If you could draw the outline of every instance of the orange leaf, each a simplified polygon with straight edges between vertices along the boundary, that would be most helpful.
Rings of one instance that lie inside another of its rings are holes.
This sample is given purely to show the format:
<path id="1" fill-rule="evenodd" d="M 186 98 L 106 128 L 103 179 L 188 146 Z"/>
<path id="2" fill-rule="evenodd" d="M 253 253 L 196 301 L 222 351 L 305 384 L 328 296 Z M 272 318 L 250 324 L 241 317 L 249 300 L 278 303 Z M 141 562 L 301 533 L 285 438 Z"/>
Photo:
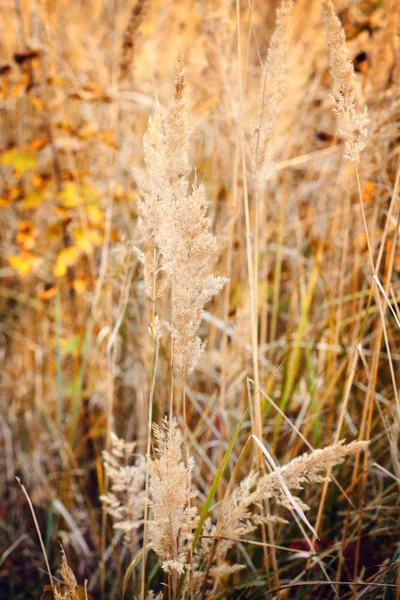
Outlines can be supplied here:
<path id="1" fill-rule="evenodd" d="M 21 245 L 25 250 L 32 250 L 35 245 L 35 229 L 33 223 L 29 221 L 20 221 L 18 228 L 18 232 L 16 238 L 17 243 Z"/>
<path id="2" fill-rule="evenodd" d="M 375 198 L 376 188 L 376 183 L 372 181 L 368 180 L 369 181 L 366 181 L 363 187 L 362 194 L 363 201 L 366 203 L 371 203 L 373 202 Z"/>
<path id="3" fill-rule="evenodd" d="M 40 300 L 48 300 L 54 297 L 56 293 L 57 289 L 55 285 L 49 285 L 44 288 L 46 289 L 40 290 L 38 291 L 37 295 Z"/>
<path id="4" fill-rule="evenodd" d="M 72 284 L 73 288 L 77 294 L 80 294 L 87 290 L 87 280 L 84 278 L 75 278 Z"/>
<path id="5" fill-rule="evenodd" d="M 31 151 L 37 151 L 41 149 L 46 146 L 49 142 L 49 138 L 36 138 L 26 144 L 26 148 Z"/>
<path id="6" fill-rule="evenodd" d="M 35 273 L 39 267 L 42 262 L 42 259 L 34 254 L 24 250 L 22 250 L 19 254 L 15 255 L 8 256 L 8 261 L 11 267 L 15 269 L 19 274 L 22 277 Z"/>

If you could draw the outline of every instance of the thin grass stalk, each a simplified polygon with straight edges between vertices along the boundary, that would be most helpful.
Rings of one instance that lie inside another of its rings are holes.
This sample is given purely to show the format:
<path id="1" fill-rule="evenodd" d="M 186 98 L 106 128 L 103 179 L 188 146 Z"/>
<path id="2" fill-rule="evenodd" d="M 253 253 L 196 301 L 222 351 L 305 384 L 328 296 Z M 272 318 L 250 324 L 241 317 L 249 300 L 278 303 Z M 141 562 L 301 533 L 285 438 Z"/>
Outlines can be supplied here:
<path id="1" fill-rule="evenodd" d="M 47 555 L 41 534 L 40 529 L 33 506 L 32 502 L 26 489 L 19 478 L 16 476 L 16 480 L 18 483 L 27 500 L 32 516 L 39 539 L 49 578 L 51 587 L 54 594 L 55 585 L 54 587 L 54 581 L 52 576 L 50 567 Z"/>
<path id="2" fill-rule="evenodd" d="M 279 203 L 278 230 L 278 237 L 277 241 L 278 247 L 277 253 L 275 259 L 274 282 L 273 286 L 272 307 L 270 334 L 270 342 L 276 340 L 277 323 L 279 308 L 280 287 L 282 268 L 282 261 L 283 255 L 282 250 L 284 238 L 286 203 L 287 193 L 285 187 L 283 190 L 282 197 Z M 265 340 L 267 340 L 267 331 L 265 331 Z"/>
<path id="3" fill-rule="evenodd" d="M 241 29 L 240 6 L 239 0 L 236 0 L 237 53 L 238 57 L 239 106 L 239 122 L 241 145 L 241 155 L 243 187 L 246 239 L 246 252 L 248 272 L 248 281 L 250 300 L 252 351 L 252 355 L 256 396 L 254 404 L 255 424 L 256 435 L 261 436 L 262 429 L 261 424 L 261 414 L 260 401 L 258 396 L 259 382 L 258 353 L 257 316 L 256 302 L 254 284 L 253 253 L 252 254 L 250 216 L 248 190 L 247 185 L 247 173 L 245 151 L 244 121 L 243 110 L 243 97 L 242 64 L 241 39 L 240 31 Z M 258 452 L 260 465 L 262 461 L 260 450 Z"/>
<path id="4" fill-rule="evenodd" d="M 334 439 L 334 443 L 338 443 L 341 438 L 341 433 L 348 404 L 352 385 L 356 371 L 358 355 L 357 351 L 354 351 L 352 360 L 351 362 L 342 404 L 336 431 Z M 319 532 L 323 516 L 329 483 L 329 479 L 331 475 L 332 469 L 330 468 L 327 474 L 327 478 L 324 484 L 319 505 L 315 527 L 315 531 Z M 310 561 L 308 561 L 306 567 L 307 571 L 310 565 Z"/>
<path id="5" fill-rule="evenodd" d="M 249 203 L 247 183 L 247 173 L 245 153 L 245 145 L 243 99 L 242 62 L 241 41 L 241 28 L 240 5 L 239 0 L 236 0 L 237 55 L 238 59 L 239 101 L 239 122 L 241 146 L 241 155 L 245 219 L 246 237 L 246 251 L 248 274 L 248 279 L 250 302 L 251 326 L 252 352 L 252 356 L 255 386 L 256 394 L 254 404 L 254 428 L 257 436 L 262 438 L 262 427 L 261 404 L 260 398 L 258 394 L 259 386 L 258 345 L 258 336 L 257 325 L 258 319 L 257 302 L 255 284 L 255 279 L 256 273 L 254 272 L 251 242 L 251 233 Z M 264 562 L 267 573 L 269 569 L 269 562 L 268 553 L 264 550 Z M 261 469 L 264 469 L 261 451 L 258 449 L 258 461 Z M 262 529 L 263 541 L 266 541 L 266 535 L 264 525 Z"/>
<path id="6" fill-rule="evenodd" d="M 229 313 L 231 286 L 230 280 L 226 285 L 224 290 L 222 319 L 226 326 L 224 328 L 221 341 L 221 374 L 220 391 L 218 400 L 219 410 L 221 417 L 221 436 L 228 433 L 225 419 L 224 419 L 227 389 L 228 377 L 228 330 L 227 326 L 229 318 Z M 228 275 L 232 272 L 233 249 L 235 226 L 235 218 L 232 216 L 228 224 L 228 238 L 226 262 L 226 271 Z M 223 455 L 223 449 L 219 445 L 216 459 L 218 465 Z"/>
<path id="7" fill-rule="evenodd" d="M 256 392 L 254 404 L 254 427 L 257 437 L 262 438 L 262 425 L 261 402 L 258 390 L 260 388 L 258 356 L 258 304 L 257 300 L 258 278 L 258 252 L 257 241 L 258 219 L 257 196 L 255 199 L 255 210 L 254 251 L 254 268 L 252 254 L 250 216 L 247 182 L 247 173 L 245 153 L 245 142 L 244 127 L 243 94 L 241 39 L 241 29 L 240 6 L 239 0 L 236 0 L 237 53 L 238 59 L 239 101 L 240 112 L 239 121 L 241 145 L 241 156 L 243 183 L 244 204 L 246 235 L 246 250 L 250 303 L 251 325 L 252 354 L 255 388 Z M 269 570 L 269 555 L 264 546 L 263 555 L 265 568 L 267 573 Z M 261 452 L 258 449 L 258 458 L 260 469 L 264 470 L 264 465 Z M 267 538 L 264 523 L 261 528 L 263 541 L 266 543 Z M 273 550 L 273 563 L 277 565 L 276 558 Z"/>
<path id="8" fill-rule="evenodd" d="M 182 404 L 183 426 L 183 452 L 184 462 L 187 472 L 187 490 L 190 494 L 190 479 L 189 456 L 188 444 L 187 427 L 187 417 L 186 394 L 186 367 L 183 365 L 181 372 L 181 378 L 180 389 L 182 397 L 181 400 Z M 189 552 L 189 596 L 191 599 L 193 592 L 193 574 L 192 570 L 193 558 L 193 549 L 190 545 Z M 188 507 L 190 508 L 192 503 L 190 497 L 188 500 Z M 176 577 L 175 586 L 175 594 L 177 589 L 178 581 Z"/>
<path id="9" fill-rule="evenodd" d="M 394 371 L 387 331 L 385 317 L 378 289 L 375 290 L 380 313 L 380 339 L 384 338 L 387 349 L 390 373 L 391 374 L 393 390 L 396 402 L 396 406 L 399 413 L 399 421 L 400 419 L 400 407 L 399 398 L 397 390 L 397 383 Z M 364 457 L 360 496 L 360 504 L 359 517 L 357 527 L 357 538 L 356 553 L 354 571 L 354 576 L 357 577 L 360 553 L 361 535 L 362 521 L 364 509 L 364 499 L 366 486 L 367 472 L 367 457 L 365 453 Z M 372 382 L 373 386 L 370 395 L 370 403 L 367 422 L 367 426 L 366 439 L 369 440 L 371 436 L 373 409 L 374 403 L 373 401 L 374 397 L 375 383 Z M 386 265 L 386 282 L 390 281 L 393 267 L 393 262 L 390 255 Z M 376 370 L 378 369 L 379 361 L 379 353 L 377 353 L 377 365 Z"/>
<path id="10" fill-rule="evenodd" d="M 148 502 L 149 476 L 149 460 L 151 448 L 151 431 L 154 393 L 159 351 L 159 338 L 156 334 L 155 318 L 156 282 L 156 275 L 153 274 L 152 306 L 151 331 L 151 346 L 152 350 L 151 359 L 150 392 L 148 402 L 148 429 L 147 440 L 146 457 L 147 465 L 145 481 L 145 493 L 144 516 L 143 539 L 143 552 L 141 576 L 141 599 L 144 600 L 145 596 L 145 581 L 147 553 L 148 527 Z"/>
<path id="11" fill-rule="evenodd" d="M 62 438 L 62 427 L 64 408 L 63 376 L 62 367 L 62 356 L 60 340 L 61 336 L 61 327 L 62 315 L 60 291 L 58 288 L 56 295 L 55 302 L 56 337 L 56 367 L 57 389 L 57 421 L 61 440 Z"/>
<path id="12" fill-rule="evenodd" d="M 376 386 L 378 370 L 380 349 L 382 344 L 382 322 L 379 320 L 377 327 L 377 336 L 376 340 L 370 379 L 371 383 L 369 383 L 367 396 L 365 400 L 358 437 L 359 440 L 366 438 L 368 440 L 368 432 L 364 433 L 364 429 L 367 423 L 371 421 L 372 417 L 373 399 L 373 390 Z M 343 551 L 345 547 L 350 523 L 350 507 L 347 508 L 345 523 L 342 538 L 342 552 L 339 559 L 337 574 L 337 579 L 340 580 L 344 559 Z M 353 468 L 352 477 L 350 488 L 350 492 L 353 492 L 358 481 L 359 460 L 360 456 L 358 452 L 355 457 L 355 463 Z M 353 570 L 358 570 L 358 559 L 357 561 L 356 568 Z M 371 389 L 371 384 L 374 388 Z"/>
<path id="13" fill-rule="evenodd" d="M 309 314 L 320 270 L 322 265 L 322 261 L 324 250 L 325 240 L 321 237 L 318 247 L 314 267 L 310 277 L 306 296 L 303 302 L 302 311 L 299 324 L 297 330 L 295 342 L 288 361 L 287 372 L 280 402 L 280 408 L 284 412 L 289 403 L 294 384 L 301 353 L 301 343 L 307 327 Z M 273 438 L 272 440 L 273 448 L 275 450 L 282 424 L 282 419 L 279 414 L 275 422 Z"/>

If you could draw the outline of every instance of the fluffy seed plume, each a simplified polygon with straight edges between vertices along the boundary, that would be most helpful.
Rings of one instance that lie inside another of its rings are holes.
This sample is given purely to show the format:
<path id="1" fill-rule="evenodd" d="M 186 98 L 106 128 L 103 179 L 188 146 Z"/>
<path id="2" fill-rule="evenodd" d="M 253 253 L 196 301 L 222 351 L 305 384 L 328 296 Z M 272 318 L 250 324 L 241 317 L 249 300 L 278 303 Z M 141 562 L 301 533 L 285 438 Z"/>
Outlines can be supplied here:
<path id="1" fill-rule="evenodd" d="M 63 547 L 61 547 L 61 559 L 60 572 L 63 584 L 57 584 L 54 590 L 54 596 L 55 600 L 76 600 L 77 596 L 77 582 L 74 574 L 72 570 L 69 566 L 67 560 Z"/>
<path id="2" fill-rule="evenodd" d="M 147 174 L 137 173 L 137 180 L 143 198 L 137 203 L 147 250 L 144 255 L 140 254 L 145 266 L 146 289 L 151 296 L 152 280 L 164 272 L 171 287 L 172 315 L 170 328 L 174 343 L 174 363 L 179 370 L 192 371 L 204 345 L 196 334 L 200 324 L 203 308 L 225 285 L 227 279 L 209 274 L 209 265 L 217 257 L 217 240 L 211 232 L 211 220 L 207 215 L 208 203 L 204 187 L 195 182 L 191 190 L 189 184 L 190 169 L 188 160 L 189 134 L 185 100 L 185 79 L 183 69 L 183 57 L 179 53 L 175 71 L 175 93 L 164 116 L 157 106 L 144 140 L 144 150 Z"/>
<path id="3" fill-rule="evenodd" d="M 342 463 L 346 457 L 353 456 L 366 447 L 368 443 L 361 441 L 354 441 L 347 445 L 342 441 L 324 448 L 315 450 L 310 453 L 306 453 L 294 459 L 287 464 L 279 468 L 279 472 L 289 490 L 301 490 L 306 483 L 319 483 L 325 481 L 327 471 Z M 277 503 L 290 509 L 291 505 L 283 490 L 279 480 L 278 473 L 275 471 L 261 478 L 258 486 L 260 494 L 264 497 L 274 498 Z M 303 510 L 307 510 L 310 508 L 297 497 L 296 501 Z"/>
<path id="4" fill-rule="evenodd" d="M 151 499 L 150 503 L 153 518 L 149 522 L 149 538 L 155 551 L 161 559 L 164 572 L 181 574 L 187 566 L 187 556 L 198 519 L 196 508 L 190 506 L 190 501 L 196 494 L 188 489 L 188 479 L 190 483 L 191 463 L 187 469 L 183 463 L 182 452 L 183 439 L 175 420 L 170 421 L 166 418 L 163 423 L 163 428 L 153 425 L 156 444 L 156 457 L 149 460 L 150 474 L 149 488 Z"/>
<path id="5" fill-rule="evenodd" d="M 187 369 L 190 373 L 203 349 L 204 345 L 196 334 L 200 322 L 203 308 L 225 285 L 227 279 L 208 274 L 209 264 L 217 256 L 217 240 L 211 232 L 211 221 L 207 214 L 208 203 L 203 185 L 199 185 L 195 182 L 190 192 L 188 178 L 189 173 L 188 158 L 189 135 L 185 102 L 185 80 L 183 70 L 183 56 L 179 54 L 175 72 L 175 95 L 169 106 L 165 124 L 165 155 L 169 173 L 173 204 L 173 228 L 167 240 L 165 250 L 168 260 L 166 265 L 172 288 L 172 316 L 171 329 L 174 342 L 174 360 L 178 369 Z"/>
<path id="6" fill-rule="evenodd" d="M 310 509 L 300 498 L 292 496 L 290 500 L 282 487 L 282 480 L 289 491 L 300 491 L 306 483 L 313 484 L 325 481 L 327 471 L 344 461 L 346 457 L 353 456 L 367 446 L 366 442 L 360 442 L 356 441 L 346 445 L 342 442 L 304 454 L 294 459 L 287 464 L 268 474 L 261 476 L 253 471 L 234 489 L 229 497 L 222 504 L 221 511 L 216 526 L 210 529 L 213 536 L 220 540 L 213 558 L 214 563 L 223 562 L 229 549 L 235 544 L 234 540 L 245 536 L 255 531 L 262 522 L 286 521 L 275 516 L 258 514 L 254 507 L 263 507 L 263 500 L 270 500 L 282 507 L 293 510 L 293 500 L 302 511 Z M 213 567 L 209 572 L 215 574 L 214 569 L 218 567 Z"/>
<path id="7" fill-rule="evenodd" d="M 263 67 L 263 72 L 260 85 L 257 121 L 258 124 L 253 136 L 253 167 L 258 183 L 262 183 L 272 174 L 273 167 L 271 137 L 273 129 L 279 113 L 280 103 L 285 89 L 289 48 L 292 26 L 292 16 L 293 4 L 292 0 L 283 0 L 281 7 L 277 10 L 276 27 L 270 41 L 267 58 Z"/>
<path id="8" fill-rule="evenodd" d="M 105 472 L 111 483 L 110 492 L 100 497 L 107 512 L 114 520 L 114 529 L 123 531 L 126 542 L 132 547 L 134 540 L 134 533 L 143 523 L 145 499 L 144 489 L 146 462 L 143 456 L 134 454 L 134 443 L 128 443 L 117 437 L 112 431 L 111 436 L 111 452 L 103 451 L 103 461 Z M 135 464 L 129 464 L 133 459 Z"/>
<path id="9" fill-rule="evenodd" d="M 130 17 L 126 28 L 124 32 L 121 51 L 120 70 L 119 76 L 121 81 L 127 77 L 132 66 L 135 52 L 135 48 L 137 44 L 138 32 L 139 28 L 143 21 L 146 13 L 147 4 L 148 4 L 147 0 L 137 0 L 131 11 Z"/>
<path id="10" fill-rule="evenodd" d="M 355 98 L 355 74 L 346 43 L 346 36 L 340 21 L 336 14 L 331 0 L 322 0 L 322 7 L 324 22 L 324 27 L 329 56 L 330 71 L 333 79 L 333 93 L 334 111 L 338 118 L 340 126 L 340 132 L 345 140 L 345 157 L 356 165 L 359 161 L 361 152 L 365 146 L 368 133 L 367 125 L 369 121 L 366 106 L 362 112 L 357 112 Z"/>

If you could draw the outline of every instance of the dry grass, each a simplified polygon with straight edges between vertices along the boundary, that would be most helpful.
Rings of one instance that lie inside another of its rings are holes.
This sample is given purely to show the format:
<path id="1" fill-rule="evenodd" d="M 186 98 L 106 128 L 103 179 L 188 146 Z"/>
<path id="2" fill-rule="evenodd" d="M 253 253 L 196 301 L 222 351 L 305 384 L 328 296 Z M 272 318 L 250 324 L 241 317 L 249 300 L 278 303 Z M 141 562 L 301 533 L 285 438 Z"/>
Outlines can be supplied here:
<path id="1" fill-rule="evenodd" d="M 98 2 L 17 0 L 0 4 L 0 126 L 0 208 L 1 212 L 0 319 L 0 598 L 75 598 L 217 598 L 399 598 L 400 403 L 398 386 L 400 298 L 399 210 L 399 6 L 398 0 L 245 2 L 237 0 Z"/>

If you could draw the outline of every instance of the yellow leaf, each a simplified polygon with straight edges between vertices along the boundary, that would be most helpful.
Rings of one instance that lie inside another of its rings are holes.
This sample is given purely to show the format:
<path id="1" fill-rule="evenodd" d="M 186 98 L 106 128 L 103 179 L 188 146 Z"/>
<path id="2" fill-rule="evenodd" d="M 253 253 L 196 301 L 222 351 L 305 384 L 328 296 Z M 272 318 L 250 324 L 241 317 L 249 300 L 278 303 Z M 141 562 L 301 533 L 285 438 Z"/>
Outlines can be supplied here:
<path id="1" fill-rule="evenodd" d="M 89 235 L 81 229 L 76 229 L 71 235 L 76 245 L 76 247 L 85 252 L 90 253 L 92 252 L 92 244 Z"/>
<path id="2" fill-rule="evenodd" d="M 77 187 L 75 183 L 71 181 L 67 181 L 64 186 L 64 188 L 60 194 L 61 206 L 68 209 L 74 208 L 80 204 L 81 200 Z"/>
<path id="3" fill-rule="evenodd" d="M 22 250 L 19 254 L 15 255 L 8 256 L 8 261 L 11 267 L 17 271 L 22 278 L 32 273 L 36 272 L 42 261 L 42 259 L 32 253 Z"/>
<path id="4" fill-rule="evenodd" d="M 102 210 L 96 205 L 89 205 L 86 209 L 87 215 L 90 222 L 94 225 L 98 225 L 102 224 L 104 220 L 104 216 Z"/>
<path id="5" fill-rule="evenodd" d="M 93 246 L 100 246 L 103 242 L 103 237 L 99 231 L 93 229 L 85 230 L 81 229 L 77 229 L 71 234 L 76 246 L 81 250 L 87 253 L 91 253 L 93 250 Z"/>
<path id="6" fill-rule="evenodd" d="M 37 167 L 37 160 L 36 156 L 32 153 L 20 148 L 13 148 L 3 152 L 0 157 L 0 163 L 6 165 L 11 166 L 14 170 L 17 176 L 17 177 L 21 177 L 26 171 L 33 169 Z"/>
<path id="7" fill-rule="evenodd" d="M 65 275 L 67 271 L 68 267 L 73 266 L 77 261 L 80 255 L 80 250 L 75 246 L 70 246 L 63 249 L 59 254 L 56 260 L 54 267 L 53 272 L 56 277 L 61 277 Z"/>
<path id="8" fill-rule="evenodd" d="M 36 209 L 38 207 L 42 204 L 44 200 L 44 196 L 40 194 L 36 191 L 31 191 L 26 194 L 23 200 L 19 203 L 18 208 L 19 211 L 23 211 Z"/>

